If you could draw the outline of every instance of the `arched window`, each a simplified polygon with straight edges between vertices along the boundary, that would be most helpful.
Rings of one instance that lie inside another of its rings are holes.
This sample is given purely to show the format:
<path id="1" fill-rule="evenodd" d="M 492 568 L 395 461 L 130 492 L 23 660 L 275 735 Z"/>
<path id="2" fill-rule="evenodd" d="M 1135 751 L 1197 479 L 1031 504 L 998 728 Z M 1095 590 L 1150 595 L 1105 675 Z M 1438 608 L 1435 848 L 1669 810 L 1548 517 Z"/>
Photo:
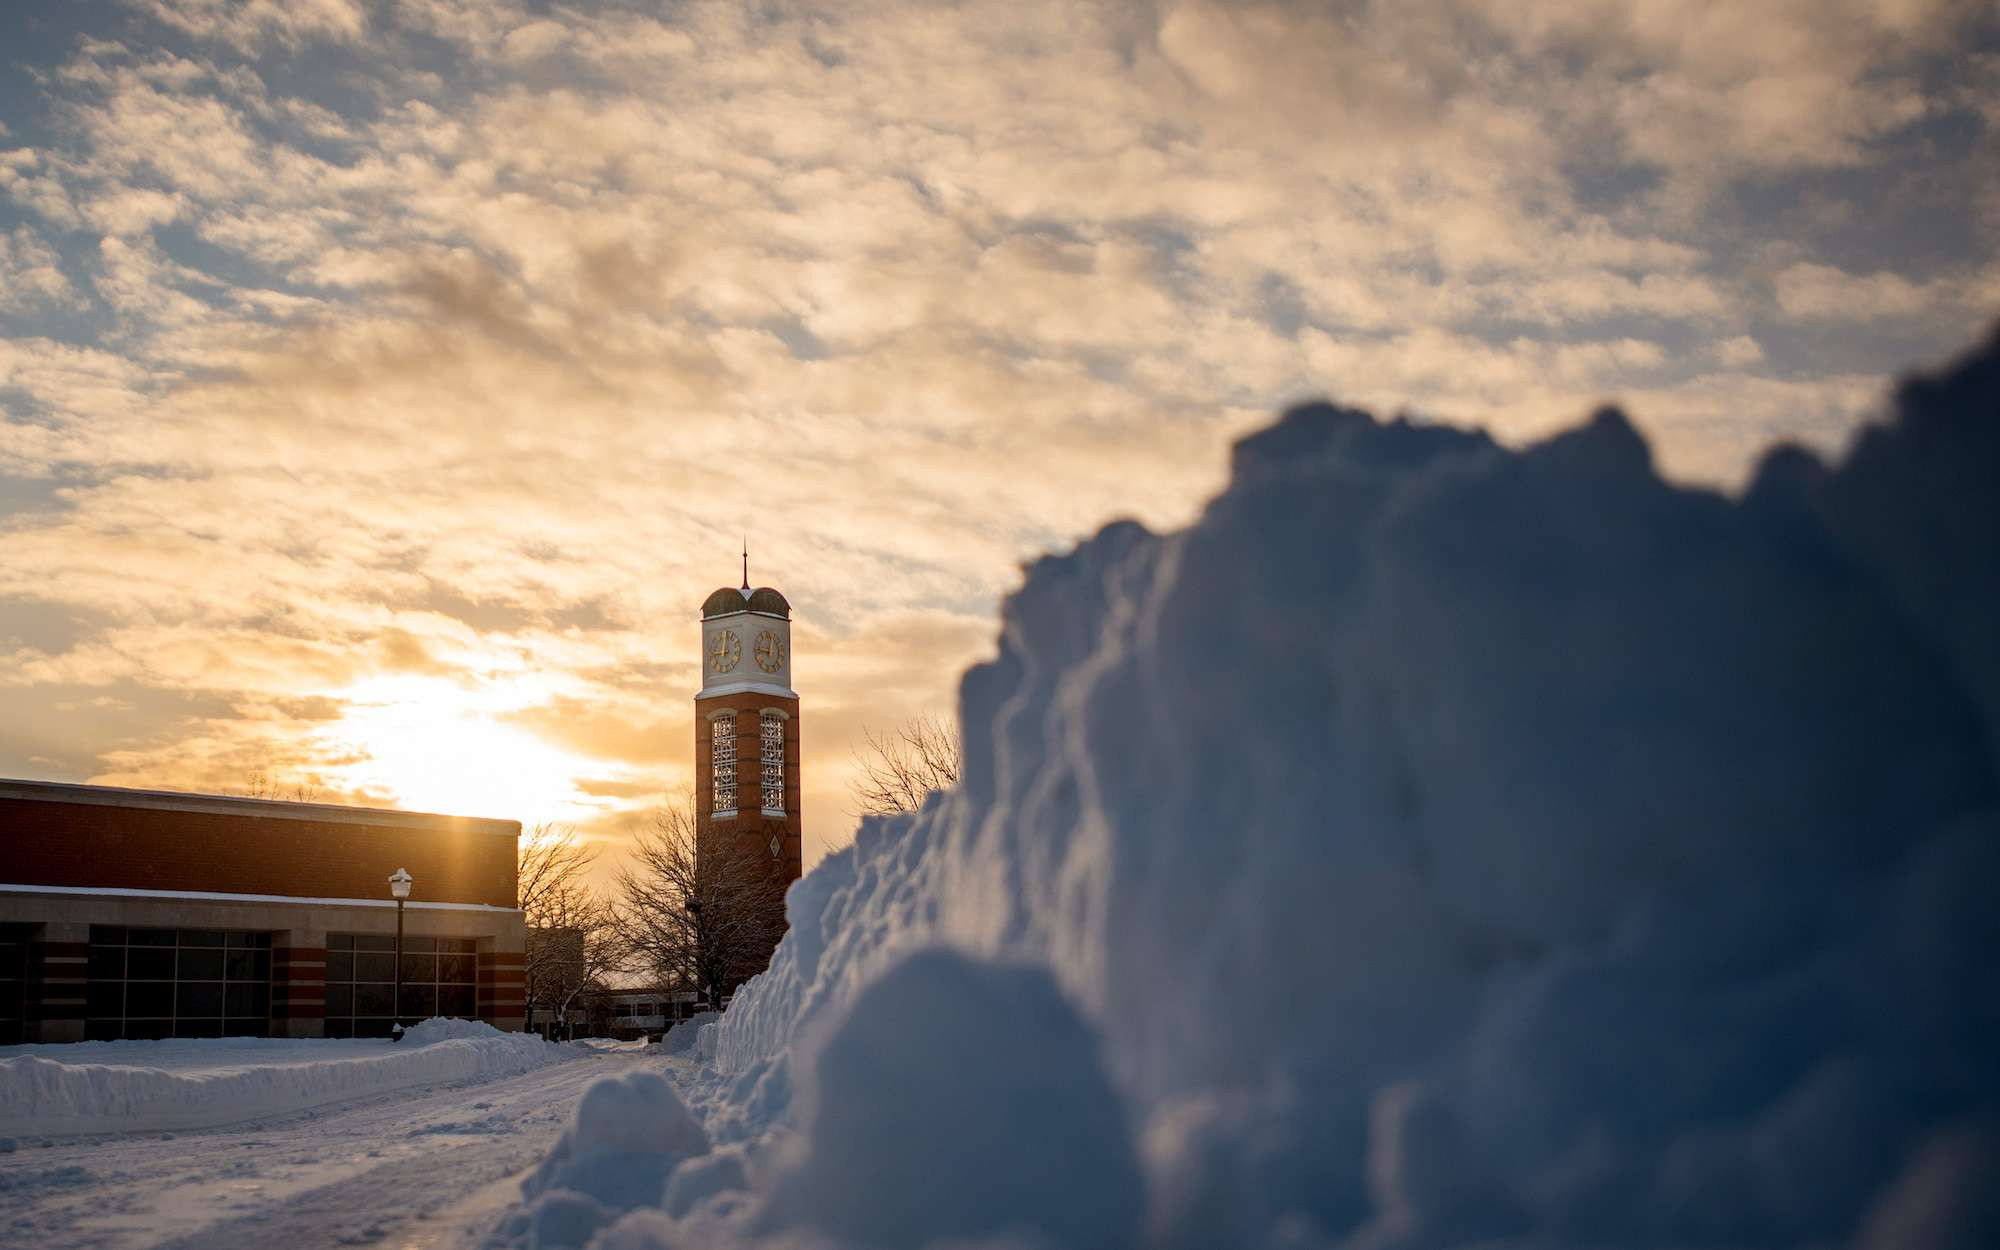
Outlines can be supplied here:
<path id="1" fill-rule="evenodd" d="M 724 713 L 711 720 L 712 791 L 711 813 L 733 813 L 737 805 L 737 758 L 734 713 Z"/>
<path id="2" fill-rule="evenodd" d="M 785 718 L 779 713 L 767 711 L 761 714 L 762 807 L 767 813 L 782 813 L 784 808 L 785 736 Z"/>

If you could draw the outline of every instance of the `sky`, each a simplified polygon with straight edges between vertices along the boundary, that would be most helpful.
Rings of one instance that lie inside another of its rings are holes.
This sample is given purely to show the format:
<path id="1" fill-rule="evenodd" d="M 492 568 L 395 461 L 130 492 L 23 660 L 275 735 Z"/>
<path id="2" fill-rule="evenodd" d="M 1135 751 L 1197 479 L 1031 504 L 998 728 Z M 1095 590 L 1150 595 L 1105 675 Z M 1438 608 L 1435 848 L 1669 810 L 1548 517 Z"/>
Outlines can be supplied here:
<path id="1" fill-rule="evenodd" d="M 1991 4 L 1904 0 L 1155 3 L 552 4 L 478 0 L 29 0 L 0 14 L 0 776 L 212 791 L 304 787 L 320 799 L 574 824 L 612 851 L 643 813 L 690 782 L 701 599 L 749 570 L 792 600 L 808 864 L 852 833 L 849 775 L 861 731 L 952 708 L 957 672 L 994 649 L 994 609 L 1028 562 L 1121 517 L 1179 526 L 1223 484 L 1228 445 L 1289 402 L 1319 396 L 1532 441 L 1619 400 L 1673 478 L 1732 488 L 1773 441 L 1835 452 L 1879 407 L 1890 376 L 1963 347 L 2000 307 L 2000 18 Z"/>

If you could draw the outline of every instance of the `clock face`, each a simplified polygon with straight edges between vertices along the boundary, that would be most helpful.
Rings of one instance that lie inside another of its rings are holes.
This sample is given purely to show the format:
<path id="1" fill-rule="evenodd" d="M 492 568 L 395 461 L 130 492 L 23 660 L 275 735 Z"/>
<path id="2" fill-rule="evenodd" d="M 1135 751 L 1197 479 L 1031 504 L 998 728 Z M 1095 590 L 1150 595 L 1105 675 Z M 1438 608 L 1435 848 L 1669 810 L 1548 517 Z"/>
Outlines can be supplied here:
<path id="1" fill-rule="evenodd" d="M 708 654 L 710 667 L 717 673 L 726 673 L 735 669 L 741 659 L 742 649 L 740 640 L 733 630 L 726 629 L 715 635 Z"/>
<path id="2" fill-rule="evenodd" d="M 785 650 L 783 642 L 775 632 L 769 629 L 760 631 L 756 637 L 753 650 L 754 657 L 760 669 L 767 673 L 777 673 L 784 664 Z"/>

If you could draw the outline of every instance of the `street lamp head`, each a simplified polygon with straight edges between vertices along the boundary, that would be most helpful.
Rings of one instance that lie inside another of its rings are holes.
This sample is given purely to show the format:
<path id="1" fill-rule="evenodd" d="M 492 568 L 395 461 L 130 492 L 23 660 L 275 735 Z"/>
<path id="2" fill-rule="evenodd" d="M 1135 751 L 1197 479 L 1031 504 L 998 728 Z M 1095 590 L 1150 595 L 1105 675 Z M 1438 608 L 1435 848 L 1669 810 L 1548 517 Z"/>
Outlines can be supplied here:
<path id="1" fill-rule="evenodd" d="M 411 891 L 413 879 L 406 869 L 400 868 L 388 879 L 392 894 L 396 899 L 407 899 Z"/>

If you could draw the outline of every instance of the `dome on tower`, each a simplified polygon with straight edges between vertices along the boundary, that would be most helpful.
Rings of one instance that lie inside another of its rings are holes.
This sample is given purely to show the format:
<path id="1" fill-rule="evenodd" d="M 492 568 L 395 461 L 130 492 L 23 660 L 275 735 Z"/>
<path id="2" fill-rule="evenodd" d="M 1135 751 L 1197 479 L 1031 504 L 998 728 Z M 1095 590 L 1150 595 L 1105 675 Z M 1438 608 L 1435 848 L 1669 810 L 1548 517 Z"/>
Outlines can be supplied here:
<path id="1" fill-rule="evenodd" d="M 785 597 L 776 589 L 768 587 L 761 587 L 749 592 L 747 607 L 751 611 L 780 616 L 789 619 L 789 604 Z"/>
<path id="2" fill-rule="evenodd" d="M 714 591 L 705 599 L 701 610 L 703 618 L 707 618 L 750 610 L 749 598 L 751 592 L 733 587 L 723 587 Z"/>

